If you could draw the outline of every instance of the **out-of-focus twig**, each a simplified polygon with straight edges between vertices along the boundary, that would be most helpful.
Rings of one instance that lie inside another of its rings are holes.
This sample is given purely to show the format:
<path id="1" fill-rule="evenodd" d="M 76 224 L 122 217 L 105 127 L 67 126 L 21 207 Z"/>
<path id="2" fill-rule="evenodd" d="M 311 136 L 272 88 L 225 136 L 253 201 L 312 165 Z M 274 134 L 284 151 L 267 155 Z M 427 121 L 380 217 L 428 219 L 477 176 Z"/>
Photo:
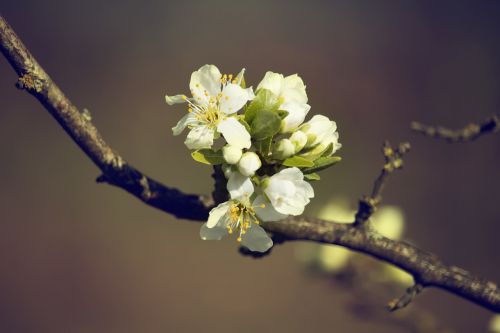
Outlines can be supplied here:
<path id="1" fill-rule="evenodd" d="M 396 170 L 403 168 L 403 156 L 410 150 L 410 144 L 406 142 L 404 143 L 400 143 L 397 148 L 392 148 L 388 141 L 383 143 L 382 151 L 385 161 L 384 165 L 379 175 L 375 180 L 371 194 L 360 199 L 358 210 L 355 216 L 354 226 L 358 226 L 363 225 L 371 216 L 375 211 L 377 206 L 382 199 L 382 193 L 389 175 Z"/>
<path id="2" fill-rule="evenodd" d="M 426 125 L 416 121 L 412 122 L 411 127 L 414 131 L 433 138 L 442 139 L 450 143 L 465 142 L 472 141 L 484 135 L 484 134 L 498 132 L 500 129 L 500 115 L 494 115 L 479 123 L 471 123 L 461 129 L 455 130 L 449 129 L 445 127 Z"/>

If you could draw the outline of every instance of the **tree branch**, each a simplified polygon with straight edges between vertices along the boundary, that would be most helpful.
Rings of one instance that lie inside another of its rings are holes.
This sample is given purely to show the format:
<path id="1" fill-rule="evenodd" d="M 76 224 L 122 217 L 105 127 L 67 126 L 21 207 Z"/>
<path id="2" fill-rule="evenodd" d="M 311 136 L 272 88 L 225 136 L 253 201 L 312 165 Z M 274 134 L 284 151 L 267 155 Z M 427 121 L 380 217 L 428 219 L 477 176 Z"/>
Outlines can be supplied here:
<path id="1" fill-rule="evenodd" d="M 40 66 L 4 19 L 0 15 L 0 49 L 19 76 L 18 87 L 23 88 L 36 97 L 91 160 L 99 167 L 103 174 L 97 180 L 122 188 L 147 204 L 180 218 L 202 221 L 206 220 L 213 201 L 204 196 L 185 194 L 176 189 L 168 187 L 146 176 L 131 166 L 105 142 L 86 114 L 82 114 L 61 91 Z M 304 217 L 296 217 L 280 222 L 264 223 L 265 229 L 279 237 L 282 241 L 293 240 L 305 240 L 340 245 L 372 256 L 381 260 L 398 266 L 414 276 L 416 282 L 423 286 L 434 286 L 458 295 L 493 311 L 500 312 L 500 290 L 495 283 L 483 280 L 457 267 L 446 265 L 431 254 L 425 252 L 408 243 L 391 240 L 382 236 L 369 228 L 358 228 L 351 224 L 342 224 Z"/>
<path id="2" fill-rule="evenodd" d="M 450 143 L 465 142 L 472 141 L 487 133 L 493 133 L 500 130 L 500 119 L 499 115 L 494 115 L 479 123 L 471 123 L 461 129 L 453 130 L 439 126 L 433 126 L 427 125 L 414 121 L 411 125 L 412 130 L 427 136 L 445 140 Z"/>
<path id="3" fill-rule="evenodd" d="M 58 122 L 72 139 L 99 168 L 104 175 L 98 178 L 98 182 L 105 182 L 122 188 L 147 204 L 165 211 L 179 218 L 199 220 L 208 218 L 207 208 L 211 205 L 211 201 L 204 197 L 195 195 L 187 195 L 173 188 L 167 187 L 146 176 L 131 166 L 105 142 L 101 135 L 91 121 L 87 113 L 81 113 L 63 93 L 38 63 L 5 20 L 0 15 L 0 47 L 2 52 L 19 76 L 17 87 L 26 90 L 41 102 L 49 112 Z"/>

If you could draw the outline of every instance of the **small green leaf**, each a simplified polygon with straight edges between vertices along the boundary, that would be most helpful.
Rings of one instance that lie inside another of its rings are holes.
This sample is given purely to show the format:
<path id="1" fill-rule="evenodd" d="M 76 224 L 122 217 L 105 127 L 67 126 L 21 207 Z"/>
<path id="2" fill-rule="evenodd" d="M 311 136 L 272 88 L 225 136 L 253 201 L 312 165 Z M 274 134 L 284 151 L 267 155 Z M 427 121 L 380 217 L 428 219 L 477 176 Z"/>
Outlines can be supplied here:
<path id="1" fill-rule="evenodd" d="M 253 138 L 257 140 L 262 140 L 273 136 L 279 132 L 281 125 L 281 119 L 277 113 L 272 111 L 262 110 L 257 112 L 251 124 L 251 133 Z"/>
<path id="2" fill-rule="evenodd" d="M 283 119 L 290 113 L 288 111 L 282 110 L 278 110 L 278 114 L 282 120 Z"/>
<path id="3" fill-rule="evenodd" d="M 321 157 L 317 159 L 314 163 L 314 166 L 306 168 L 307 169 L 302 170 L 304 174 L 309 174 L 313 173 L 318 172 L 327 168 L 334 165 L 342 160 L 341 157 L 337 156 L 331 156 L 329 157 Z"/>
<path id="4" fill-rule="evenodd" d="M 304 177 L 306 180 L 313 181 L 319 180 L 321 179 L 319 174 L 315 173 L 311 173 L 309 174 L 305 174 Z"/>
<path id="5" fill-rule="evenodd" d="M 333 144 L 328 145 L 326 148 L 324 144 L 319 144 L 302 152 L 301 152 L 300 156 L 311 161 L 314 161 L 323 156 L 327 156 L 330 150 L 330 155 L 333 150 Z"/>
<path id="6" fill-rule="evenodd" d="M 267 158 L 269 155 L 271 150 L 272 138 L 273 138 L 271 135 L 270 137 L 260 140 L 255 141 L 255 146 L 264 158 Z"/>
<path id="7" fill-rule="evenodd" d="M 195 151 L 191 153 L 192 158 L 196 161 L 202 163 L 210 165 L 217 165 L 221 164 L 225 162 L 222 154 L 222 150 L 214 151 L 210 149 L 201 149 Z"/>
<path id="8" fill-rule="evenodd" d="M 259 111 L 269 111 L 276 112 L 281 104 L 277 96 L 270 91 L 266 89 L 260 89 L 256 96 L 248 106 L 245 111 L 245 119 L 247 123 L 251 124 Z"/>
<path id="9" fill-rule="evenodd" d="M 310 168 L 314 166 L 314 162 L 311 161 L 299 156 L 293 156 L 283 161 L 283 165 L 291 167 L 308 168 Z"/>
<path id="10" fill-rule="evenodd" d="M 330 157 L 328 156 L 332 155 L 333 149 L 333 143 L 330 143 L 326 149 L 325 149 L 321 155 L 321 157 Z"/>

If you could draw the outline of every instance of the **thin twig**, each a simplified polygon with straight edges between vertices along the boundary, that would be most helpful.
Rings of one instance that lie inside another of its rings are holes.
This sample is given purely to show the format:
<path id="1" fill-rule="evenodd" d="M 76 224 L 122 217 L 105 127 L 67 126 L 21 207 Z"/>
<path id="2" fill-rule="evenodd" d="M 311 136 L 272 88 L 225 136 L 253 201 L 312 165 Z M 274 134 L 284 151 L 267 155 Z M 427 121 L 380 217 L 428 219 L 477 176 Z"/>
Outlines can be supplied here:
<path id="1" fill-rule="evenodd" d="M 370 196 L 365 196 L 360 199 L 357 214 L 356 212 L 354 226 L 361 226 L 365 224 L 376 210 L 377 206 L 382 201 L 382 193 L 388 178 L 391 173 L 402 168 L 403 166 L 403 156 L 410 150 L 410 144 L 406 142 L 404 143 L 400 143 L 397 148 L 392 148 L 388 141 L 385 141 L 383 145 L 382 150 L 385 162 L 381 171 L 374 183 L 372 191 Z"/>
<path id="2" fill-rule="evenodd" d="M 155 181 L 131 166 L 106 143 L 89 119 L 80 112 L 62 92 L 39 65 L 5 20 L 0 15 L 0 47 L 1 51 L 18 74 L 20 85 L 38 99 L 48 111 L 86 154 L 100 169 L 103 174 L 98 180 L 122 188 L 147 204 L 180 218 L 202 221 L 206 220 L 213 201 L 203 196 L 186 194 Z M 432 255 L 422 251 L 410 244 L 391 240 L 367 228 L 357 228 L 352 225 L 335 223 L 305 217 L 291 218 L 281 222 L 269 222 L 264 225 L 266 230 L 277 235 L 283 240 L 305 240 L 340 245 L 369 255 L 397 266 L 411 274 L 424 286 L 434 286 L 458 295 L 493 311 L 500 312 L 500 289 L 495 283 L 483 280 L 461 269 L 445 264 Z"/>
<path id="3" fill-rule="evenodd" d="M 407 289 L 405 293 L 399 298 L 393 300 L 388 303 L 387 308 L 390 312 L 396 311 L 405 307 L 412 302 L 415 298 L 417 296 L 423 291 L 424 287 L 424 286 L 418 283 L 415 283 L 414 285 L 408 288 Z"/>
<path id="4" fill-rule="evenodd" d="M 415 121 L 411 124 L 412 130 L 427 136 L 439 139 L 442 139 L 450 143 L 465 142 L 472 141 L 488 133 L 493 133 L 500 130 L 500 115 L 494 115 L 479 123 L 471 123 L 461 129 L 454 130 L 439 126 L 426 125 Z"/>

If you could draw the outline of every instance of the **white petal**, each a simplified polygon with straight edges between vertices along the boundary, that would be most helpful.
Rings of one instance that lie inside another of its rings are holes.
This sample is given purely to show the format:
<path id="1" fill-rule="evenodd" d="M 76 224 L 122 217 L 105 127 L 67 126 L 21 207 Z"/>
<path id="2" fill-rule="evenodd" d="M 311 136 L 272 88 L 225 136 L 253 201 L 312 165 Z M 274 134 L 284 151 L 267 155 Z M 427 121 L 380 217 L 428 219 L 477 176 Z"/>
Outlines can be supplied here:
<path id="1" fill-rule="evenodd" d="M 257 88 L 257 90 L 261 89 L 265 89 L 269 90 L 274 94 L 277 96 L 280 96 L 284 82 L 284 78 L 282 74 L 280 74 L 268 71 L 265 75 L 261 82 L 259 84 Z"/>
<path id="2" fill-rule="evenodd" d="M 248 100 L 253 100 L 255 98 L 255 94 L 252 87 L 245 89 L 247 93 L 248 97 L 247 96 Z"/>
<path id="3" fill-rule="evenodd" d="M 307 100 L 307 95 L 305 89 L 306 88 L 301 78 L 296 74 L 286 77 L 284 80 L 281 96 L 283 97 L 285 101 L 289 103 L 293 103 L 306 104 L 308 99 Z"/>
<path id="4" fill-rule="evenodd" d="M 251 139 L 250 135 L 246 129 L 237 119 L 233 117 L 229 117 L 224 120 L 220 121 L 217 127 L 218 132 L 219 132 L 223 135 L 227 142 L 229 144 L 235 147 L 248 149 L 251 145 Z"/>
<path id="5" fill-rule="evenodd" d="M 206 223 L 207 227 L 209 228 L 213 228 L 221 222 L 221 219 L 225 216 L 229 209 L 231 204 L 228 200 L 227 202 L 222 203 L 217 206 L 210 211 L 208 219 Z M 224 227 L 226 226 L 221 225 Z"/>
<path id="6" fill-rule="evenodd" d="M 224 87 L 222 91 L 222 95 L 219 103 L 219 107 L 222 112 L 226 114 L 231 114 L 236 112 L 240 110 L 245 104 L 249 99 L 249 94 L 247 90 L 236 84 L 229 83 Z"/>
<path id="7" fill-rule="evenodd" d="M 290 103 L 286 102 L 279 108 L 286 111 L 289 113 L 282 121 L 282 125 L 281 132 L 286 133 L 291 132 L 301 125 L 304 121 L 305 118 L 311 107 L 307 104 Z"/>
<path id="8" fill-rule="evenodd" d="M 190 113 L 189 113 L 182 117 L 175 127 L 172 128 L 173 134 L 175 136 L 179 135 L 186 127 L 186 126 L 195 121 L 195 120 Z"/>
<path id="9" fill-rule="evenodd" d="M 303 182 L 302 182 L 300 186 L 303 190 L 305 195 L 308 199 L 314 197 L 314 192 L 313 188 L 311 184 L 305 181 Z"/>
<path id="10" fill-rule="evenodd" d="M 191 129 L 185 141 L 185 145 L 190 149 L 196 149 L 209 148 L 213 145 L 214 135 L 214 131 L 207 126 L 198 126 Z"/>
<path id="11" fill-rule="evenodd" d="M 235 78 L 236 82 L 236 84 L 241 85 L 241 83 L 244 78 L 244 74 L 246 70 L 244 67 L 238 74 Z"/>
<path id="12" fill-rule="evenodd" d="M 180 95 L 169 96 L 167 95 L 165 96 L 166 102 L 168 105 L 172 105 L 176 104 L 185 103 L 187 102 L 186 97 L 186 96 L 182 94 Z"/>
<path id="13" fill-rule="evenodd" d="M 249 177 L 244 176 L 238 172 L 232 172 L 227 183 L 227 189 L 232 199 L 244 200 L 248 200 L 254 191 L 254 187 Z"/>
<path id="14" fill-rule="evenodd" d="M 264 195 L 260 195 L 255 198 L 253 203 L 254 209 L 257 215 L 262 221 L 266 222 L 273 221 L 277 221 L 285 219 L 289 215 L 282 214 L 275 210 L 270 202 L 266 199 Z"/>
<path id="15" fill-rule="evenodd" d="M 201 239 L 206 240 L 218 240 L 222 239 L 226 234 L 227 236 L 227 229 L 224 227 L 219 227 L 209 228 L 205 222 L 200 229 L 200 235 Z"/>
<path id="16" fill-rule="evenodd" d="M 303 180 L 304 177 L 302 172 L 296 167 L 290 167 L 292 168 L 287 168 L 282 170 L 277 174 L 277 178 L 290 180 L 293 181 L 298 181 Z"/>
<path id="17" fill-rule="evenodd" d="M 221 74 L 219 70 L 216 66 L 212 65 L 204 65 L 198 70 L 192 73 L 190 83 L 190 89 L 194 99 L 197 104 L 203 105 L 207 105 L 210 97 L 215 97 L 220 92 L 221 86 Z"/>
<path id="18" fill-rule="evenodd" d="M 249 250 L 257 252 L 265 252 L 272 247 L 273 243 L 271 239 L 267 234 L 263 228 L 256 224 L 252 224 L 250 228 L 247 231 L 245 235 L 243 235 L 241 244 L 249 249 Z"/>

